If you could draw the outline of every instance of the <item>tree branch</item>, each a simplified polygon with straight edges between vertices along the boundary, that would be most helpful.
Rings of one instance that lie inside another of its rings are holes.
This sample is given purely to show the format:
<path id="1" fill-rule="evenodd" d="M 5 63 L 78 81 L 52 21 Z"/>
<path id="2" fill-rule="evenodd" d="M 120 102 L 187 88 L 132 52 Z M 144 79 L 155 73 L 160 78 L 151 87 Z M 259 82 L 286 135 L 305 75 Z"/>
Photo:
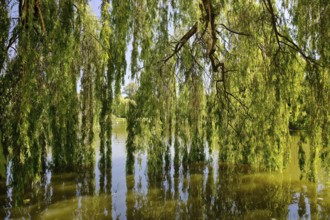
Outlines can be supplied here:
<path id="1" fill-rule="evenodd" d="M 242 32 L 240 32 L 233 30 L 229 28 L 225 25 L 221 23 L 219 25 L 225 28 L 226 30 L 235 34 L 246 36 L 250 36 L 250 34 Z M 221 32 L 217 31 L 218 34 Z"/>
<path id="2" fill-rule="evenodd" d="M 225 90 L 224 92 L 228 95 L 232 97 L 242 106 L 248 111 L 249 108 L 237 97 L 231 93 Z"/>
<path id="3" fill-rule="evenodd" d="M 282 34 L 278 31 L 277 27 L 276 16 L 272 5 L 271 0 L 263 0 L 263 2 L 266 8 L 270 14 L 271 16 L 271 21 L 273 30 L 275 34 L 276 40 L 279 46 L 279 48 L 281 48 L 281 44 L 283 44 L 298 52 L 306 61 L 311 62 L 317 65 L 320 65 L 316 60 L 309 56 L 305 54 L 305 52 L 291 39 L 289 37 Z M 280 40 L 280 37 L 284 39 L 285 41 Z"/>
<path id="4" fill-rule="evenodd" d="M 279 33 L 277 29 L 276 20 L 276 19 L 273 7 L 272 6 L 272 2 L 271 4 L 270 0 L 263 0 L 264 3 L 266 8 L 269 12 L 271 15 L 271 22 L 273 30 L 275 33 L 276 40 L 278 44 L 279 48 L 280 46 L 280 42 L 278 33 Z"/>
<path id="5" fill-rule="evenodd" d="M 171 54 L 162 61 L 165 63 L 180 51 L 181 49 L 185 44 L 197 31 L 197 23 L 195 23 L 192 27 L 179 41 L 176 45 L 174 50 L 172 54 Z"/>

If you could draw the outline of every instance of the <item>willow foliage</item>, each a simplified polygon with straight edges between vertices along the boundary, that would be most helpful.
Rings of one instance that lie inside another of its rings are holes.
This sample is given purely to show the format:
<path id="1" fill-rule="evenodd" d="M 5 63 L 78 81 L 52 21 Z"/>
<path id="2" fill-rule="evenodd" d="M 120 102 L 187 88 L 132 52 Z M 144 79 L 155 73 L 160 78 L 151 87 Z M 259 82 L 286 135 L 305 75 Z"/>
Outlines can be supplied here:
<path id="1" fill-rule="evenodd" d="M 37 184 L 40 180 L 40 175 L 46 167 L 47 151 L 52 150 L 52 167 L 57 170 L 82 168 L 93 164 L 95 121 L 99 116 L 100 109 L 104 104 L 108 107 L 109 103 L 102 103 L 99 89 L 103 86 L 101 67 L 106 63 L 103 53 L 108 51 L 110 46 L 101 41 L 100 32 L 101 28 L 96 17 L 92 15 L 86 1 L 19 1 L 10 10 L 19 10 L 19 23 L 11 23 L 12 31 L 7 33 L 7 37 L 1 46 L 14 49 L 14 53 L 8 53 L 9 59 L 6 58 L 1 70 L 1 125 L 1 143 L 5 157 L 13 161 L 12 171 L 15 175 L 12 183 L 22 186 L 32 180 Z M 5 9 L 9 12 L 9 4 Z"/>
<path id="2" fill-rule="evenodd" d="M 95 137 L 98 131 L 100 137 L 101 165 L 107 169 L 111 166 L 111 135 L 114 98 L 119 94 L 126 75 L 127 64 L 126 55 L 131 52 L 130 68 L 131 76 L 139 86 L 135 94 L 129 97 L 127 149 L 132 153 L 135 149 L 147 148 L 150 173 L 159 173 L 163 162 L 169 155 L 169 145 L 174 139 L 176 164 L 203 161 L 214 146 L 218 147 L 221 161 L 264 166 L 270 170 L 282 170 L 290 158 L 288 147 L 290 139 L 290 129 L 306 130 L 310 137 L 302 140 L 311 142 L 311 157 L 308 164 L 314 164 L 318 157 L 329 161 L 329 102 L 330 98 L 329 59 L 330 7 L 328 1 L 262 0 L 196 0 L 192 1 L 148 0 L 102 0 L 101 5 L 101 19 L 91 15 L 86 1 L 76 0 L 17 1 L 19 16 L 17 24 L 10 20 L 9 15 L 14 8 L 9 7 L 10 1 L 1 0 L 0 13 L 0 65 L 1 71 L 0 86 L 0 123 L 0 171 L 3 176 L 5 157 L 12 158 L 14 172 L 21 173 L 26 181 L 33 178 L 37 181 L 45 165 L 47 149 L 52 149 L 53 164 L 56 169 L 76 168 L 90 165 L 93 161 Z"/>
<path id="3" fill-rule="evenodd" d="M 186 1 L 164 1 L 157 2 L 151 1 L 133 1 L 133 25 L 132 76 L 137 78 L 140 86 L 135 99 L 136 103 L 135 111 L 142 112 L 128 119 L 140 122 L 143 129 L 139 130 L 135 141 L 135 145 L 142 145 L 147 138 L 152 141 L 148 144 L 149 154 L 149 161 L 157 161 L 164 156 L 165 136 L 171 139 L 174 127 L 176 137 L 176 145 L 181 144 L 179 152 L 183 161 L 204 161 L 206 149 L 205 138 L 210 146 L 219 146 L 220 160 L 228 162 L 250 164 L 264 166 L 270 170 L 283 170 L 289 159 L 290 129 L 308 130 L 313 153 L 309 163 L 313 164 L 320 150 L 323 158 L 328 158 L 329 146 L 328 142 L 329 134 L 328 110 L 329 90 L 328 66 L 329 44 L 327 40 L 329 29 L 328 19 L 329 3 L 325 1 L 314 2 L 310 4 L 306 1 L 233 1 L 197 0 L 188 4 Z M 172 120 L 176 125 L 171 124 L 168 120 Z"/>

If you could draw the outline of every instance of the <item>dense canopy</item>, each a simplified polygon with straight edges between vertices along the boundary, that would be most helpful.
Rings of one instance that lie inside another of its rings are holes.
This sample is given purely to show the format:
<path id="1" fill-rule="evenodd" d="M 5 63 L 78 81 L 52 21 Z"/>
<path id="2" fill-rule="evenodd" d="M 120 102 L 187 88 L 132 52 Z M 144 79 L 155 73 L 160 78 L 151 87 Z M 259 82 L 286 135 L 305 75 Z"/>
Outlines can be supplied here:
<path id="1" fill-rule="evenodd" d="M 52 165 L 55 170 L 74 169 L 90 166 L 93 162 L 95 145 L 100 145 L 101 157 L 100 167 L 106 169 L 110 167 L 112 115 L 123 86 L 130 82 L 126 95 L 128 101 L 127 120 L 127 154 L 132 155 L 137 149 L 146 149 L 148 153 L 149 172 L 156 174 L 169 154 L 169 146 L 173 141 L 175 148 L 175 163 L 190 163 L 205 160 L 205 155 L 215 147 L 219 148 L 220 161 L 261 166 L 269 170 L 282 170 L 290 158 L 288 146 L 291 130 L 304 130 L 301 142 L 310 142 L 311 158 L 305 158 L 303 149 L 299 151 L 301 166 L 304 170 L 305 160 L 312 166 L 318 158 L 329 161 L 330 115 L 330 4 L 328 0 L 192 0 L 103 0 L 101 6 L 101 17 L 97 18 L 91 13 L 87 0 L 0 0 L 0 174 L 4 177 L 6 162 L 12 161 L 11 169 L 20 177 L 12 181 L 38 182 L 45 166 L 48 147 L 52 153 Z M 315 178 L 315 173 L 307 173 L 311 181 Z M 127 163 L 128 170 L 133 168 Z"/>

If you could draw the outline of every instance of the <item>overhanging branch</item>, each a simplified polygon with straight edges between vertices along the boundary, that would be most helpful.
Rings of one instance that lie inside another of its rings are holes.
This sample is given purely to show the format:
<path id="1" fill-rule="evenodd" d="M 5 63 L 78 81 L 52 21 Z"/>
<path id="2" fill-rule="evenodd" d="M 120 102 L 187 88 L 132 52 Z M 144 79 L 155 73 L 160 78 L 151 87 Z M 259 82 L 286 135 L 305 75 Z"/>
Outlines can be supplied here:
<path id="1" fill-rule="evenodd" d="M 233 30 L 225 25 L 221 23 L 219 25 L 226 29 L 228 31 L 235 34 L 240 35 L 246 36 L 250 36 L 250 34 L 246 33 Z M 217 31 L 218 34 L 221 32 Z"/>
<path id="2" fill-rule="evenodd" d="M 165 63 L 180 51 L 181 49 L 185 44 L 197 31 L 197 23 L 195 23 L 192 27 L 179 41 L 176 45 L 174 49 L 172 54 L 171 54 L 163 60 L 164 62 Z"/>
<path id="3" fill-rule="evenodd" d="M 316 60 L 306 54 L 290 37 L 284 35 L 279 32 L 277 26 L 277 19 L 272 5 L 271 0 L 263 0 L 263 2 L 266 8 L 270 14 L 271 16 L 271 20 L 272 28 L 275 34 L 276 40 L 279 46 L 279 48 L 281 48 L 281 44 L 283 44 L 294 50 L 300 54 L 306 61 L 311 62 L 317 65 L 320 65 Z M 279 39 L 282 38 L 283 40 Z"/>

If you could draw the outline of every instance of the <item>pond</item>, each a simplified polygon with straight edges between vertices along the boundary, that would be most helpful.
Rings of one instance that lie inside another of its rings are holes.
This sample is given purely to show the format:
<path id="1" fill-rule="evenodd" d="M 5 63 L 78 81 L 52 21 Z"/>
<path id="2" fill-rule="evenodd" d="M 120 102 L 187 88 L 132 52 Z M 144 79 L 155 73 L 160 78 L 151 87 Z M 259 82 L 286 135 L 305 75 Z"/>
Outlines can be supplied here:
<path id="1" fill-rule="evenodd" d="M 330 219 L 330 176 L 318 163 L 316 183 L 312 183 L 300 178 L 301 174 L 298 163 L 298 148 L 294 138 L 291 145 L 291 158 L 289 167 L 282 173 L 275 172 L 271 173 L 244 165 L 234 165 L 218 163 L 218 153 L 215 149 L 208 157 L 208 162 L 189 165 L 174 163 L 174 149 L 171 150 L 170 159 L 164 165 L 160 174 L 156 176 L 149 176 L 147 170 L 147 155 L 142 152 L 136 154 L 132 162 L 134 166 L 132 174 L 126 172 L 126 121 L 118 121 L 113 124 L 112 166 L 110 171 L 101 171 L 97 165 L 93 169 L 78 173 L 53 173 L 50 169 L 46 171 L 41 185 L 22 195 L 23 205 L 15 207 L 15 202 L 12 197 L 14 188 L 7 186 L 11 173 L 7 174 L 7 182 L 0 182 L 0 201 L 1 206 L 0 217 L 5 219 L 18 218 L 49 219 L 190 219 Z M 96 164 L 100 157 L 97 148 L 96 153 Z"/>

